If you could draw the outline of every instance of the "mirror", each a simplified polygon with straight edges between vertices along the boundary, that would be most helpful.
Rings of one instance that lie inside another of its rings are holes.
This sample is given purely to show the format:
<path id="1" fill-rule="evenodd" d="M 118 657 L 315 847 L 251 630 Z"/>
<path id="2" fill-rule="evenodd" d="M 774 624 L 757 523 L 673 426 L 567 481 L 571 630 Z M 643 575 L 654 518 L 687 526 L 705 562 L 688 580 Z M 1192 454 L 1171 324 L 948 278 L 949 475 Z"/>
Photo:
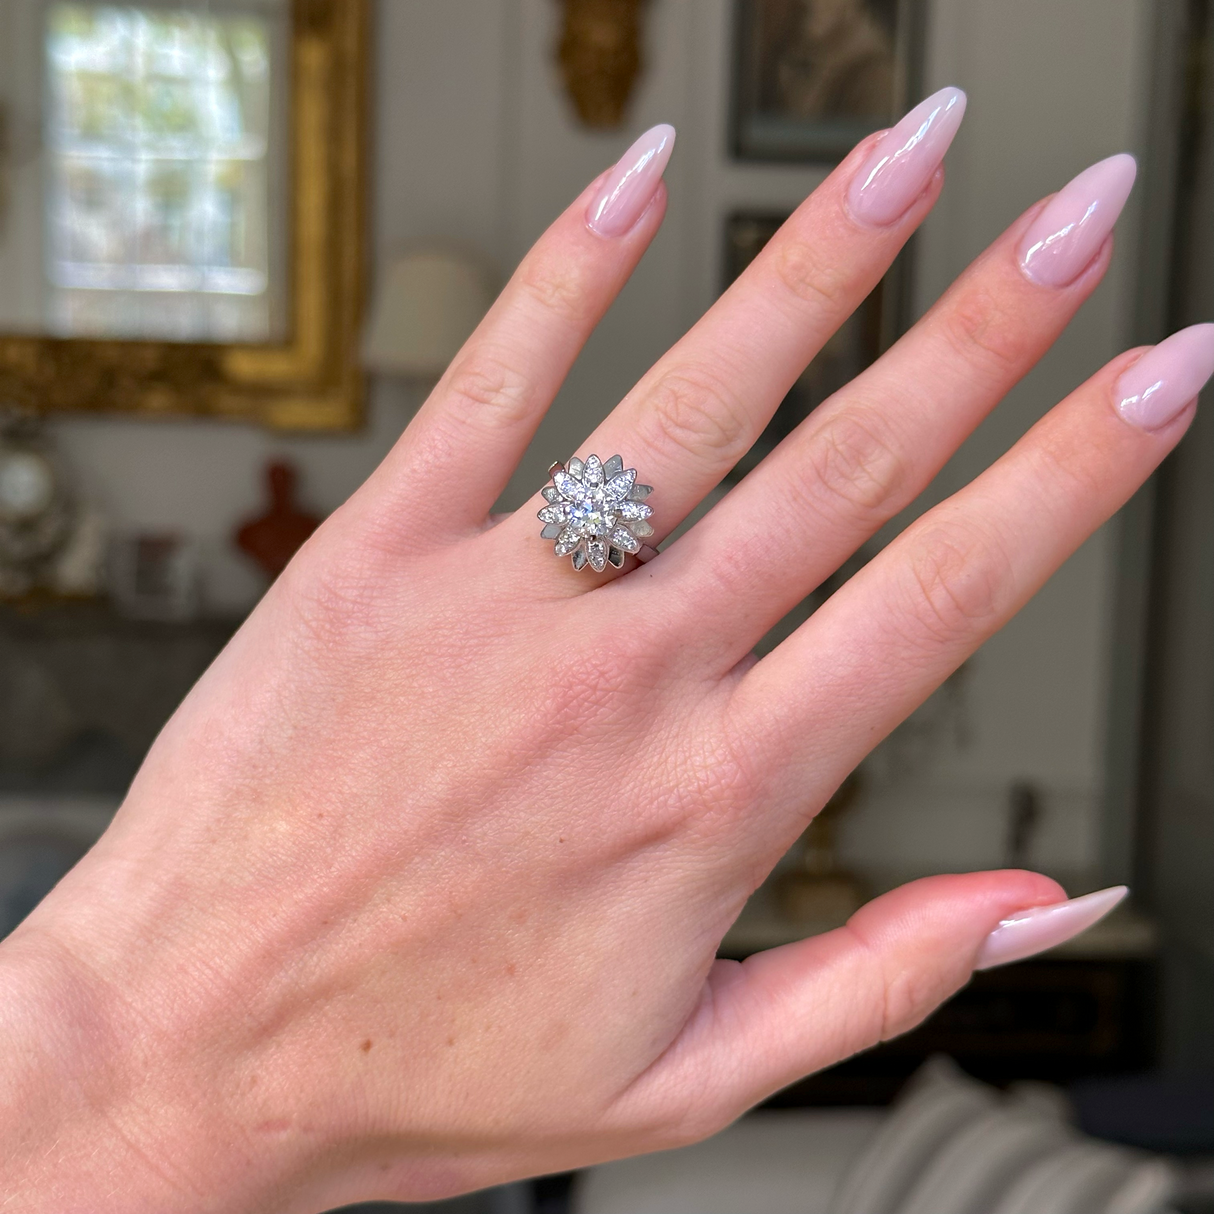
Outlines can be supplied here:
<path id="1" fill-rule="evenodd" d="M 361 388 L 356 361 L 362 262 L 362 175 L 365 6 L 362 0 L 5 0 L 0 7 L 0 403 L 41 411 L 75 409 L 223 415 L 297 428 L 341 428 L 358 421 Z"/>

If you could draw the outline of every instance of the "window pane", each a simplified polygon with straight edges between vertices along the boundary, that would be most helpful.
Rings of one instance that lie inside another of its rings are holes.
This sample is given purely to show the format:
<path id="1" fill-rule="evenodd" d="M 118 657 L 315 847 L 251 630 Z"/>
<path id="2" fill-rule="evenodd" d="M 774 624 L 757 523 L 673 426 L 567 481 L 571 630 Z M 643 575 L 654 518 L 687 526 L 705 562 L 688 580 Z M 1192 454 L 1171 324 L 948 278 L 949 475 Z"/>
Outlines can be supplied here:
<path id="1" fill-rule="evenodd" d="M 271 337 L 270 230 L 271 31 L 264 17 L 225 10 L 144 8 L 62 2 L 49 9 L 47 35 L 49 105 L 49 231 L 47 267 L 52 328 L 63 335 L 158 337 L 186 340 L 259 341 Z"/>

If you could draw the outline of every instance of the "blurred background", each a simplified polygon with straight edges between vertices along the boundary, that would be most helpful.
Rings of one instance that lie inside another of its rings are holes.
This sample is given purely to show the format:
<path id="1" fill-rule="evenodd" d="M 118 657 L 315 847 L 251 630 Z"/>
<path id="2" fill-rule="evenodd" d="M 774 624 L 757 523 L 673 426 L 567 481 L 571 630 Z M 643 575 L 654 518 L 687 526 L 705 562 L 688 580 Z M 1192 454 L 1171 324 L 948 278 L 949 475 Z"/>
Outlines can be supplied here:
<path id="1" fill-rule="evenodd" d="M 690 326 L 853 143 L 945 83 L 964 87 L 970 102 L 938 206 L 884 282 L 800 379 L 753 454 L 713 494 L 710 505 L 827 395 L 879 354 L 1019 212 L 1097 159 L 1128 149 L 1141 165 L 1108 277 L 1060 341 L 946 467 L 930 490 L 764 642 L 768 649 L 915 514 L 965 484 L 1060 398 L 1119 350 L 1214 315 L 1214 0 L 300 0 L 0 0 L 0 936 L 13 928 L 103 829 L 161 724 L 305 537 L 376 466 L 524 251 L 578 192 L 652 123 L 678 127 L 665 228 L 582 356 L 501 503 L 523 503 L 655 359 Z M 709 1146 L 446 1202 L 444 1210 L 582 1210 L 585 1214 L 957 1211 L 1214 1211 L 1214 423 L 1207 411 L 1152 483 L 1075 555 L 1027 608 L 861 766 L 753 900 L 721 949 L 735 957 L 836 925 L 870 895 L 928 873 L 1025 864 L 1059 878 L 1073 894 L 1127 881 L 1133 899 L 1094 931 L 1048 956 L 981 976 L 919 1030 L 792 1088 Z"/>

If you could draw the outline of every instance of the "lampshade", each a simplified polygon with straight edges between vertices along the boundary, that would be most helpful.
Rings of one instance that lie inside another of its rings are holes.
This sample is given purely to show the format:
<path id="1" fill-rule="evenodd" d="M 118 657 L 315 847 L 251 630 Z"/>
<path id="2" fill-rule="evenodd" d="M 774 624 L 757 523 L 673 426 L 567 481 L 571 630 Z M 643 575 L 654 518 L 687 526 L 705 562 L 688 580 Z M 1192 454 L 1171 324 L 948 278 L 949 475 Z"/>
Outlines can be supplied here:
<path id="1" fill-rule="evenodd" d="M 414 251 L 392 264 L 384 275 L 373 306 L 364 342 L 363 363 L 370 370 L 421 378 L 438 378 L 491 306 L 495 292 L 491 272 L 473 256 L 455 250 L 434 248 Z"/>

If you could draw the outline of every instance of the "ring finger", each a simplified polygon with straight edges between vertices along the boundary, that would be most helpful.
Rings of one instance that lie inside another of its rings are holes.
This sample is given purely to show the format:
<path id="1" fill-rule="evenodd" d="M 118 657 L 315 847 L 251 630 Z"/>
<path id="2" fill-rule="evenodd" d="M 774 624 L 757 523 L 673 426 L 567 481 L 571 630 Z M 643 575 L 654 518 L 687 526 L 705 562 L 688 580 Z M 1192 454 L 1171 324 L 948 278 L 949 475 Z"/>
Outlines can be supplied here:
<path id="1" fill-rule="evenodd" d="M 583 452 L 607 457 L 620 452 L 642 480 L 656 485 L 653 522 L 659 543 L 693 509 L 753 444 L 805 366 L 871 291 L 935 201 L 943 179 L 939 166 L 964 113 L 964 93 L 946 88 L 920 104 L 892 130 L 862 143 L 798 209 L 750 266 L 694 328 L 661 359 L 586 442 Z M 506 542 L 516 543 L 518 530 L 530 531 L 537 506 L 533 501 L 521 510 Z M 579 578 L 578 589 L 595 583 Z"/>

